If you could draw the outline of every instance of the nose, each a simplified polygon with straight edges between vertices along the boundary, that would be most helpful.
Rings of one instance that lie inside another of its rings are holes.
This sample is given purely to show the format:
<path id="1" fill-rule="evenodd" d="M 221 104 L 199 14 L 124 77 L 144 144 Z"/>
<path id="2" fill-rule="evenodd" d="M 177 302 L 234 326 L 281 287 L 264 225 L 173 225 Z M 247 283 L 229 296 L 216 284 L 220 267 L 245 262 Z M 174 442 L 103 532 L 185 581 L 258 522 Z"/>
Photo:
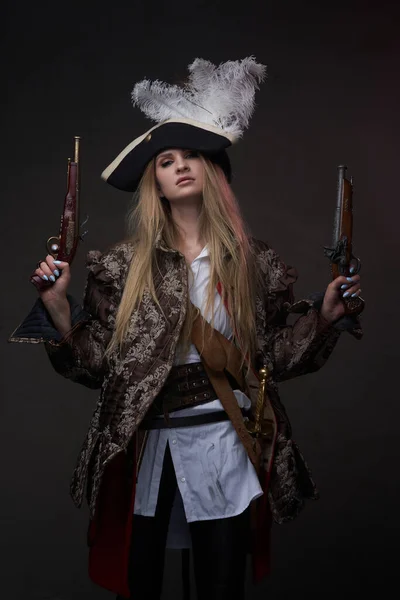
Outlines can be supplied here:
<path id="1" fill-rule="evenodd" d="M 178 173 L 187 171 L 188 169 L 189 171 L 189 165 L 186 158 L 183 156 L 181 155 L 177 157 L 176 162 L 176 170 Z"/>

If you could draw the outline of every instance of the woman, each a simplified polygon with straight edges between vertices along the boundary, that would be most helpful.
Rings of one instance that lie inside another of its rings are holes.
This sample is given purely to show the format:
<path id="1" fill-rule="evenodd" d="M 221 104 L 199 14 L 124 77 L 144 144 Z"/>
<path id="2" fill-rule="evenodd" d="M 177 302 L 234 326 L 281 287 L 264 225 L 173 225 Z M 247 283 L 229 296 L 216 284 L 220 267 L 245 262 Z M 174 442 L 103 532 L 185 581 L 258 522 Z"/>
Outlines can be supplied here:
<path id="1" fill-rule="evenodd" d="M 293 305 L 292 286 L 297 277 L 294 268 L 286 267 L 271 248 L 248 235 L 230 185 L 230 164 L 225 149 L 232 141 L 232 132 L 206 122 L 169 116 L 128 146 L 105 171 L 102 177 L 117 188 L 136 192 L 136 205 L 130 216 L 129 239 L 103 254 L 91 252 L 88 260 L 89 272 L 82 311 L 67 294 L 70 277 L 70 266 L 48 255 L 35 272 L 53 285 L 40 294 L 49 325 L 55 329 L 45 346 L 57 372 L 89 387 L 102 390 L 72 482 L 72 496 L 80 506 L 86 484 L 91 515 L 89 534 L 91 576 L 96 582 L 128 599 L 160 599 L 166 540 L 181 548 L 188 542 L 175 536 L 189 534 L 193 553 L 198 599 L 243 599 L 247 551 L 252 550 L 254 577 L 259 581 L 268 570 L 268 533 L 271 515 L 278 524 L 296 516 L 306 498 L 316 498 L 316 489 L 299 451 L 291 438 L 290 425 L 277 392 L 277 381 L 316 370 L 327 360 L 341 332 L 334 325 L 344 314 L 343 296 L 360 294 L 360 276 L 338 278 L 329 284 L 319 307 L 309 300 Z M 256 440 L 250 433 L 255 420 L 259 387 L 256 375 L 263 366 L 268 374 L 261 421 L 265 435 Z M 234 65 L 242 70 L 235 84 L 257 87 L 256 62 L 246 59 Z M 292 327 L 285 324 L 288 312 L 304 312 Z M 153 99 L 161 91 L 152 87 Z M 148 81 L 145 97 L 148 106 Z"/>

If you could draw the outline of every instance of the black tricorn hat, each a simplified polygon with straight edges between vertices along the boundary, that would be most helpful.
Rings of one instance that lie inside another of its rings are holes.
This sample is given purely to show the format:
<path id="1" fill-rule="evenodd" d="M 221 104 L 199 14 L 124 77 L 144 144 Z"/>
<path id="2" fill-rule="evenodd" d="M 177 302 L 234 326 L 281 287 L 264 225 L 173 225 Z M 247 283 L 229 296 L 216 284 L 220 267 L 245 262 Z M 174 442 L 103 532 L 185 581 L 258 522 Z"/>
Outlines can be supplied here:
<path id="1" fill-rule="evenodd" d="M 121 190 L 132 192 L 136 190 L 147 164 L 162 151 L 171 148 L 178 148 L 192 150 L 196 150 L 214 162 L 220 165 L 229 181 L 231 180 L 231 167 L 229 158 L 225 150 L 235 141 L 235 136 L 211 125 L 188 119 L 169 119 L 153 127 L 142 135 L 133 140 L 114 160 L 103 172 L 101 176 L 107 183 Z"/>
<path id="2" fill-rule="evenodd" d="M 147 164 L 161 151 L 171 148 L 197 150 L 221 166 L 228 180 L 231 176 L 230 162 L 225 149 L 240 138 L 254 110 L 254 99 L 255 91 L 265 75 L 265 66 L 256 62 L 254 57 L 250 56 L 240 60 L 224 62 L 217 66 L 206 60 L 197 57 L 190 65 L 188 81 L 182 86 L 167 84 L 163 82 L 144 79 L 135 84 L 131 95 L 134 106 L 138 106 L 146 116 L 156 122 L 156 125 L 130 143 L 102 173 L 102 178 L 110 184 L 119 189 L 132 192 L 136 190 Z"/>

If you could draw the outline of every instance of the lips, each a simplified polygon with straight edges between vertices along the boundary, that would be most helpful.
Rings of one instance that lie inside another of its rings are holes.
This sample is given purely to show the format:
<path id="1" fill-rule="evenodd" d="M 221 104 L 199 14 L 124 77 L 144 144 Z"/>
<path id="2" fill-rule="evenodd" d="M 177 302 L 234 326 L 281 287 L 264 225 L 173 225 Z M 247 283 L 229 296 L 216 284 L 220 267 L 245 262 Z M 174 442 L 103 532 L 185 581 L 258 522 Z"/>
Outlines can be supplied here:
<path id="1" fill-rule="evenodd" d="M 177 185 L 184 181 L 194 181 L 194 179 L 190 177 L 182 177 L 177 180 L 176 185 Z"/>

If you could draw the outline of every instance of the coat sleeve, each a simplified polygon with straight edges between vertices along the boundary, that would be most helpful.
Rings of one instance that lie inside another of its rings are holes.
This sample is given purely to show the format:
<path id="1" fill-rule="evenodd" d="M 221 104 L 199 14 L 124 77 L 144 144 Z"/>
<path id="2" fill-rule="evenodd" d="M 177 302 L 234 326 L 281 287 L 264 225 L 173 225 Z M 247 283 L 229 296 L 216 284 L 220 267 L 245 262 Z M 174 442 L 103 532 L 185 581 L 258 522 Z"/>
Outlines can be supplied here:
<path id="1" fill-rule="evenodd" d="M 104 353 L 111 338 L 114 327 L 118 296 L 114 278 L 106 268 L 105 257 L 98 252 L 91 252 L 88 257 L 87 264 L 89 271 L 86 283 L 83 301 L 83 306 L 80 311 L 75 311 L 75 316 L 72 322 L 72 329 L 61 338 L 59 334 L 44 340 L 46 351 L 55 370 L 63 376 L 90 388 L 97 388 L 101 387 L 105 374 L 106 364 Z"/>
<path id="2" fill-rule="evenodd" d="M 273 250 L 268 248 L 264 250 L 263 269 L 266 280 L 267 297 L 266 302 L 266 320 L 264 334 L 264 346 L 272 367 L 274 381 L 282 381 L 297 376 L 313 372 L 322 367 L 332 352 L 342 331 L 348 329 L 357 337 L 361 337 L 361 332 L 358 321 L 343 324 L 340 320 L 334 324 L 329 323 L 320 315 L 321 299 L 321 294 L 295 302 L 293 292 L 293 286 L 298 277 L 296 269 L 285 264 Z M 300 314 L 292 325 L 287 323 L 290 314 Z"/>

